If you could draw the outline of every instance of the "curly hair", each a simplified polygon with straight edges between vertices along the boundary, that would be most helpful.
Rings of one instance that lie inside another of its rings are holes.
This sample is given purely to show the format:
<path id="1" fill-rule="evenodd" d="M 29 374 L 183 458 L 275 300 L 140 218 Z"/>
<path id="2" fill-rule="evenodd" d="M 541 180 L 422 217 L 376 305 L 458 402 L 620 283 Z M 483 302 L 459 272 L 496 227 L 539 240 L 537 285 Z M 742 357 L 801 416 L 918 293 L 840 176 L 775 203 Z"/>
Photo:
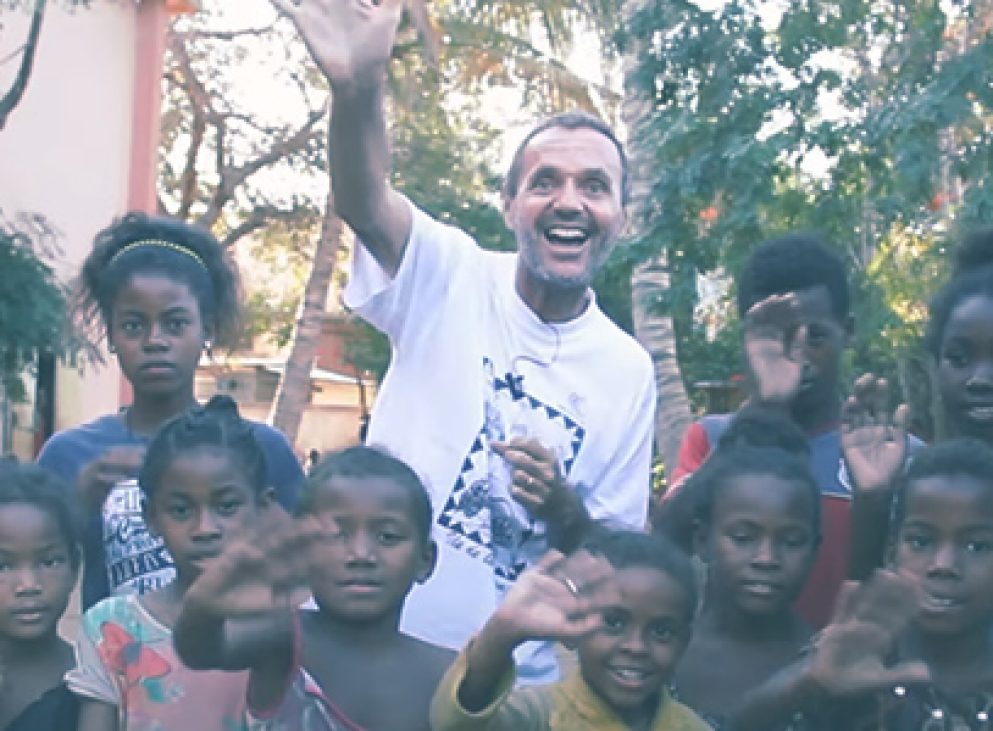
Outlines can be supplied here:
<path id="1" fill-rule="evenodd" d="M 219 395 L 211 398 L 205 406 L 195 406 L 166 423 L 151 441 L 138 475 L 138 481 L 146 499 L 151 501 L 168 467 L 179 454 L 205 447 L 215 447 L 229 450 L 234 454 L 231 461 L 240 469 L 257 497 L 267 491 L 267 466 L 264 452 L 254 435 L 252 424 L 239 415 L 237 404 L 228 396 Z"/>
<path id="2" fill-rule="evenodd" d="M 84 262 L 74 290 L 73 317 L 78 331 L 89 336 L 94 343 L 99 341 L 110 331 L 114 303 L 121 289 L 137 274 L 160 275 L 188 286 L 197 299 L 202 320 L 210 329 L 213 341 L 222 345 L 235 345 L 240 334 L 241 315 L 239 279 L 235 268 L 214 236 L 204 228 L 174 218 L 132 212 L 117 220 L 96 235 L 93 248 Z M 139 242 L 151 242 L 147 245 L 133 246 Z"/>
<path id="3" fill-rule="evenodd" d="M 311 513 L 316 492 L 326 487 L 334 477 L 369 478 L 384 478 L 392 481 L 409 493 L 411 499 L 412 517 L 422 539 L 429 540 L 431 532 L 432 512 L 430 499 L 421 479 L 406 463 L 379 448 L 367 446 L 355 446 L 327 455 L 315 466 L 306 479 L 299 498 L 297 512 L 302 515 Z"/>
<path id="4" fill-rule="evenodd" d="M 59 477 L 45 468 L 31 464 L 20 464 L 14 459 L 3 458 L 0 462 L 0 506 L 22 504 L 30 505 L 49 515 L 55 522 L 68 548 L 70 566 L 77 569 L 81 562 L 81 543 L 83 532 L 83 519 L 81 509 L 75 498 L 76 492 Z"/>
<path id="5" fill-rule="evenodd" d="M 850 292 L 846 267 L 840 256 L 829 248 L 819 233 L 792 233 L 766 241 L 751 254 L 737 280 L 737 303 L 739 315 L 743 317 L 753 305 L 771 296 L 822 286 L 830 293 L 832 313 L 839 322 L 846 323 L 850 310 Z"/>

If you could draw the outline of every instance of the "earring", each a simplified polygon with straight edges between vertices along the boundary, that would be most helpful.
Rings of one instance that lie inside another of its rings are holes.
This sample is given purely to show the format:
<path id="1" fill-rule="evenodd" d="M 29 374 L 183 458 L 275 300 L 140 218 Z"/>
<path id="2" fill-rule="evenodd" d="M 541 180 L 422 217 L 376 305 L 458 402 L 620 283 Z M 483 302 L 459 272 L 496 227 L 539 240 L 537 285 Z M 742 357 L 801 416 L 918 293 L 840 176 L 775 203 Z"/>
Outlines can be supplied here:
<path id="1" fill-rule="evenodd" d="M 204 341 L 204 349 L 207 353 L 209 355 L 211 354 L 212 348 L 212 342 L 209 338 Z"/>
<path id="2" fill-rule="evenodd" d="M 117 353 L 117 349 L 116 348 L 112 343 L 108 343 L 108 350 L 111 354 L 115 354 Z"/>

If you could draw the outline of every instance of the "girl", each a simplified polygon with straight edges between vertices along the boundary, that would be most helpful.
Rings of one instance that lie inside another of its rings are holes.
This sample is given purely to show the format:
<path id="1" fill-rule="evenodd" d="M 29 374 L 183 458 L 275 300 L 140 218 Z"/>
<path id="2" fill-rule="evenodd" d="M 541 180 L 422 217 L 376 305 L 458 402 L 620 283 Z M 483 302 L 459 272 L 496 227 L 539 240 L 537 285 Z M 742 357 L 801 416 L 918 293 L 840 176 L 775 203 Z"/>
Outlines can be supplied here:
<path id="1" fill-rule="evenodd" d="M 809 575 L 819 542 L 820 502 L 818 487 L 804 460 L 793 454 L 771 447 L 732 446 L 719 448 L 705 465 L 691 476 L 673 502 L 691 502 L 694 550 L 706 566 L 705 595 L 692 639 L 674 680 L 681 699 L 720 729 L 749 695 L 777 672 L 795 661 L 811 633 L 791 608 Z"/>
<path id="2" fill-rule="evenodd" d="M 37 467 L 0 462 L 0 727 L 6 731 L 36 731 L 41 728 L 56 731 L 76 731 L 77 701 L 62 683 L 62 677 L 73 665 L 73 649 L 57 634 L 57 624 L 66 608 L 77 577 L 80 560 L 78 519 L 67 497 L 67 489 L 57 477 Z"/>
<path id="3" fill-rule="evenodd" d="M 899 481 L 893 527 L 895 537 L 891 560 L 896 576 L 878 575 L 857 591 L 879 594 L 873 584 L 903 582 L 903 594 L 888 588 L 889 600 L 884 602 L 855 595 L 812 647 L 809 655 L 783 674 L 777 697 L 765 699 L 765 715 L 735 727 L 744 731 L 767 729 L 774 714 L 784 719 L 801 712 L 805 719 L 804 729 L 870 731 L 989 731 L 993 715 L 993 449 L 974 439 L 953 439 L 918 452 Z"/>
<path id="4" fill-rule="evenodd" d="M 935 360 L 942 411 L 941 427 L 944 436 L 971 436 L 993 446 L 993 229 L 984 229 L 966 237 L 957 251 L 955 274 L 933 300 L 925 338 L 925 343 Z"/>
<path id="5" fill-rule="evenodd" d="M 37 461 L 78 488 L 89 516 L 84 542 L 83 608 L 87 608 L 112 593 L 142 592 L 164 586 L 174 575 L 173 564 L 160 542 L 149 535 L 142 521 L 139 492 L 134 479 L 150 437 L 167 421 L 194 404 L 194 375 L 203 351 L 210 352 L 213 342 L 233 344 L 238 334 L 239 305 L 235 272 L 225 259 L 218 243 L 206 230 L 172 219 L 131 213 L 98 234 L 79 279 L 76 315 L 82 327 L 106 339 L 133 391 L 133 403 L 121 411 L 54 435 L 44 447 Z M 266 456 L 265 484 L 275 488 L 278 502 L 291 508 L 303 474 L 284 436 L 263 424 L 252 424 L 252 429 Z"/>
<path id="6" fill-rule="evenodd" d="M 956 250 L 953 275 L 932 301 L 923 343 L 934 359 L 940 409 L 936 416 L 938 438 L 973 437 L 993 447 L 993 228 L 978 230 L 965 238 Z M 912 438 L 906 439 L 908 408 L 901 405 L 891 417 L 886 406 L 888 398 L 886 381 L 867 373 L 856 382 L 853 396 L 844 405 L 842 439 L 846 462 L 854 481 L 852 578 L 862 579 L 882 563 L 894 484 L 908 452 L 921 445 Z"/>
<path id="7" fill-rule="evenodd" d="M 129 731 L 190 728 L 192 722 L 199 731 L 225 731 L 243 722 L 248 673 L 197 672 L 183 666 L 173 648 L 172 633 L 185 591 L 233 538 L 253 527 L 271 500 L 264 454 L 254 435 L 257 430 L 239 417 L 233 400 L 218 395 L 204 407 L 196 407 L 168 422 L 150 443 L 138 477 L 146 521 L 152 532 L 161 538 L 175 563 L 176 580 L 147 594 L 108 597 L 91 608 L 84 615 L 78 647 L 78 665 L 66 678 L 71 690 L 81 698 L 79 731 Z"/>
<path id="8" fill-rule="evenodd" d="M 553 551 L 517 580 L 498 609 L 445 675 L 432 703 L 432 728 L 438 731 L 485 729 L 492 731 L 638 729 L 657 731 L 705 731 L 710 727 L 668 693 L 667 686 L 688 643 L 696 599 L 693 570 L 686 556 L 661 538 L 626 532 L 606 532 L 589 540 L 587 548 L 566 558 Z M 536 638 L 552 638 L 576 644 L 579 662 L 579 674 L 551 686 L 514 688 L 513 649 L 524 641 Z"/>
<path id="9" fill-rule="evenodd" d="M 404 602 L 413 585 L 427 580 L 434 568 L 436 548 L 430 534 L 431 510 L 428 495 L 416 474 L 402 461 L 371 447 L 353 447 L 327 457 L 312 471 L 301 494 L 299 527 L 279 535 L 274 532 L 234 546 L 199 579 L 187 595 L 176 637 L 176 646 L 191 666 L 221 668 L 266 666 L 278 677 L 282 660 L 293 648 L 292 620 L 264 633 L 269 652 L 256 650 L 254 661 L 231 628 L 242 616 L 271 614 L 282 588 L 292 586 L 295 567 L 306 564 L 298 580 L 311 586 L 318 611 L 292 611 L 301 633 L 302 671 L 278 709 L 270 713 L 252 698 L 258 728 L 293 731 L 332 731 L 336 729 L 369 729 L 373 731 L 428 731 L 429 700 L 455 654 L 399 632 L 398 625 Z M 253 593 L 261 602 L 251 605 L 252 587 L 267 582 L 267 590 Z M 284 675 L 272 692 L 282 695 L 287 687 Z"/>

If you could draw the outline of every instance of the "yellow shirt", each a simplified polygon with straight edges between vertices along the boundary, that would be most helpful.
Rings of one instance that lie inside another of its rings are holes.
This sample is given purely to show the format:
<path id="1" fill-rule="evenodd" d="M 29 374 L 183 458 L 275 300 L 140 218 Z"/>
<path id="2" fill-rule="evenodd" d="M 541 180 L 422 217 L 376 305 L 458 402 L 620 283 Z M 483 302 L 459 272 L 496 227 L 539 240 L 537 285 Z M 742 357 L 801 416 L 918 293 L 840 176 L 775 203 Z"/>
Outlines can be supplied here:
<path id="1" fill-rule="evenodd" d="M 552 685 L 513 688 L 515 677 L 512 670 L 502 681 L 496 698 L 487 708 L 472 714 L 460 705 L 457 694 L 467 669 L 467 657 L 464 650 L 445 674 L 432 700 L 430 717 L 432 731 L 625 731 L 629 728 L 594 692 L 577 672 L 566 680 Z M 691 710 L 663 692 L 652 726 L 650 731 L 712 731 L 710 727 Z"/>

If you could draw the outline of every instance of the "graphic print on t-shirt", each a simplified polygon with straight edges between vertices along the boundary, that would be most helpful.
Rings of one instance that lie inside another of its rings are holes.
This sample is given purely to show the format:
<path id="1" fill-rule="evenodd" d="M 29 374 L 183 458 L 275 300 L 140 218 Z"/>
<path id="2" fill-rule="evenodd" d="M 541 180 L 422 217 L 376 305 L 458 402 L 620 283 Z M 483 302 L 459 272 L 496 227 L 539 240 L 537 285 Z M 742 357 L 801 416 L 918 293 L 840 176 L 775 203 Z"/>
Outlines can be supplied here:
<path id="1" fill-rule="evenodd" d="M 141 506 L 142 494 L 137 481 L 132 479 L 120 482 L 112 489 L 105 502 L 103 510 L 103 537 L 109 586 L 112 594 L 146 593 L 161 588 L 173 580 L 175 573 L 173 561 L 161 539 L 149 532 L 143 517 Z"/>
<path id="2" fill-rule="evenodd" d="M 528 394 L 522 378 L 510 373 L 500 376 L 495 375 L 492 363 L 484 358 L 485 388 L 484 423 L 464 460 L 452 491 L 438 517 L 438 524 L 446 529 L 449 544 L 471 556 L 480 558 L 493 566 L 496 584 L 501 593 L 532 563 L 547 549 L 546 530 L 542 521 L 533 519 L 511 495 L 512 470 L 507 462 L 493 450 L 492 443 L 518 437 L 533 438 L 558 455 L 563 474 L 568 475 L 585 438 L 585 429 L 568 415 Z"/>

